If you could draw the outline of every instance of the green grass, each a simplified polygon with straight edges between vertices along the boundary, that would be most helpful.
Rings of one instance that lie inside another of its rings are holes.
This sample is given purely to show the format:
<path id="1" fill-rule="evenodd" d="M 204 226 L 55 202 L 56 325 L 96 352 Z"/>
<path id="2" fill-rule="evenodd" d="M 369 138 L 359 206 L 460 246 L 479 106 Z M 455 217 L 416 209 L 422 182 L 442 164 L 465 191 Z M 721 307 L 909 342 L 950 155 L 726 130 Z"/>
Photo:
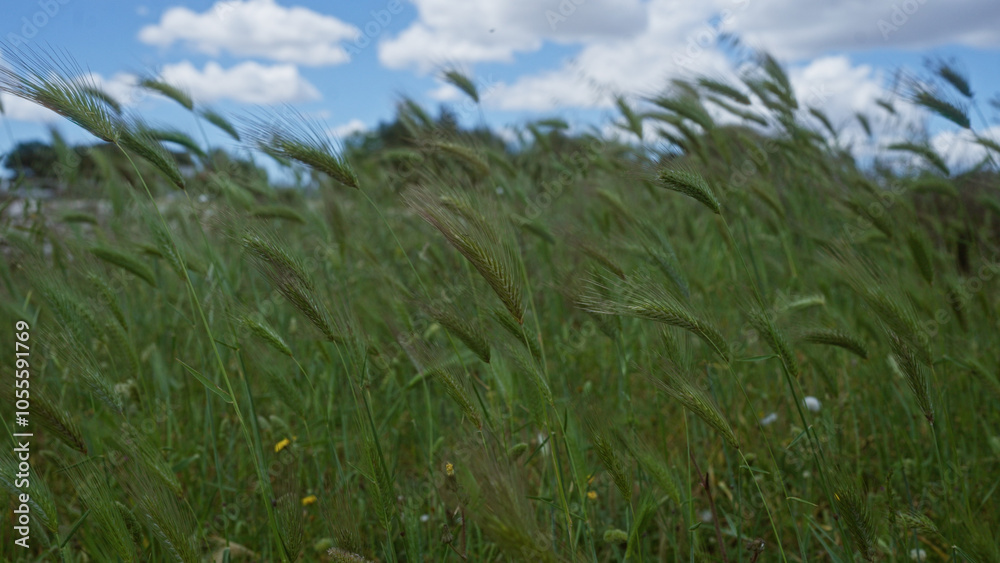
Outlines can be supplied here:
<path id="1" fill-rule="evenodd" d="M 996 208 L 978 202 L 999 196 L 993 159 L 969 174 L 953 174 L 933 150 L 917 140 L 887 148 L 919 155 L 929 168 L 858 167 L 839 145 L 811 127 L 818 112 L 800 111 L 781 68 L 769 57 L 742 85 L 703 79 L 655 99 L 655 111 L 645 113 L 619 98 L 626 131 L 662 130 L 670 143 L 650 149 L 531 124 L 534 143 L 512 153 L 483 131 L 464 131 L 436 122 L 407 100 L 392 128 L 374 143 L 338 147 L 295 115 L 253 116 L 239 129 L 164 83 L 145 83 L 289 167 L 319 191 L 277 190 L 236 166 L 199 156 L 204 173 L 182 179 L 157 137 L 136 118 L 108 111 L 109 101 L 51 71 L 42 55 L 24 55 L 0 76 L 0 89 L 43 103 L 118 146 L 99 176 L 97 198 L 70 206 L 59 199 L 19 214 L 3 213 L 0 276 L 0 326 L 31 325 L 32 549 L 14 551 L 11 509 L 4 511 L 0 555 L 8 559 L 75 561 L 323 560 L 344 561 L 909 561 L 911 550 L 925 550 L 930 561 L 1000 561 L 997 477 L 1000 473 L 1000 260 Z M 717 123 L 703 102 L 721 98 L 754 110 L 748 123 L 774 125 L 766 137 L 749 126 Z M 10 451 L 0 457 L 6 507 L 14 504 Z M 923 88 L 917 101 L 943 114 L 958 111 Z M 13 376 L 3 388 L 5 420 L 12 431 Z M 14 365 L 12 331 L 4 327 L 3 365 Z M 476 100 L 474 82 L 456 72 L 448 79 Z M 805 408 L 806 396 L 820 399 L 819 411 Z M 885 115 L 864 118 L 878 129 Z"/>

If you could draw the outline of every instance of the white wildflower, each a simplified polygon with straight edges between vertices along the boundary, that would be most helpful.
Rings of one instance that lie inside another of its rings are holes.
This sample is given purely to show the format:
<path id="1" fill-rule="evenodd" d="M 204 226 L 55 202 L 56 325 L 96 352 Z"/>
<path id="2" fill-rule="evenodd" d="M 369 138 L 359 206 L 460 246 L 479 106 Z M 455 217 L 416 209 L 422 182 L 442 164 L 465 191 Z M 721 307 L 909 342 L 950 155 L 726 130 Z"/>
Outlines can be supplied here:
<path id="1" fill-rule="evenodd" d="M 803 401 L 807 409 L 813 412 L 819 412 L 821 408 L 822 404 L 816 397 L 812 396 L 806 396 Z"/>

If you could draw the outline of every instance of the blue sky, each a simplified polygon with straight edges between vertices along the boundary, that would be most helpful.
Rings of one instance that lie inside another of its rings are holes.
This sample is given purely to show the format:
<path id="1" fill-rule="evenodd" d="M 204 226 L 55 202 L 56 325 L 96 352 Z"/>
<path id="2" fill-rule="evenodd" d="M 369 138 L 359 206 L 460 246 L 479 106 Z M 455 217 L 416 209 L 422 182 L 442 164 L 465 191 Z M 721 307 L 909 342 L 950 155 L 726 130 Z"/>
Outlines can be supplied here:
<path id="1" fill-rule="evenodd" d="M 854 112 L 876 113 L 875 98 L 884 97 L 894 71 L 901 66 L 919 74 L 926 56 L 954 58 L 970 77 L 981 107 L 994 124 L 973 123 L 980 130 L 1000 131 L 985 101 L 1000 92 L 1000 2 L 993 0 L 913 1 L 827 0 L 821 3 L 790 0 L 411 0 L 340 1 L 276 0 L 171 1 L 129 5 L 108 0 L 32 0 L 5 7 L 0 30 L 8 48 L 25 45 L 66 50 L 109 92 L 153 122 L 172 124 L 200 137 L 191 115 L 167 100 L 131 88 L 135 75 L 159 75 L 189 91 L 197 103 L 234 114 L 263 105 L 291 104 L 327 125 L 334 135 L 372 126 L 392 116 L 394 104 L 405 94 L 430 107 L 452 103 L 466 124 L 478 122 L 481 114 L 437 78 L 443 68 L 455 66 L 473 74 L 483 96 L 482 111 L 488 123 L 501 128 L 539 117 L 560 116 L 579 126 L 605 124 L 612 118 L 611 95 L 618 92 L 637 97 L 661 92 L 671 78 L 703 72 L 716 77 L 734 77 L 733 60 L 714 44 L 720 32 L 735 33 L 748 45 L 769 50 L 787 67 L 801 99 L 811 98 L 851 137 Z M 10 148 L 11 140 L 48 139 L 48 126 L 55 125 L 74 143 L 89 140 L 85 132 L 5 93 L 2 99 L 11 135 L 0 133 L 0 153 Z M 963 142 L 941 123 L 930 124 L 934 143 Z M 231 143 L 220 133 L 208 132 L 213 146 Z M 917 125 L 924 119 L 920 112 L 907 110 L 904 117 Z M 963 145 L 946 152 L 956 158 L 973 149 Z"/>

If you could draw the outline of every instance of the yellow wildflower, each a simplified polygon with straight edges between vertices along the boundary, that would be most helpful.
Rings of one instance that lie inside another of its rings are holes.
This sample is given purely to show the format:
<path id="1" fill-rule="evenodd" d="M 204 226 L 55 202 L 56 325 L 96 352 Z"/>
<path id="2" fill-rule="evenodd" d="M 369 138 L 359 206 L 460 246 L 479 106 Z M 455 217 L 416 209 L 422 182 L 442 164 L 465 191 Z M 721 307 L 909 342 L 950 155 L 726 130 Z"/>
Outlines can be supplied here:
<path id="1" fill-rule="evenodd" d="M 289 445 L 292 442 L 287 438 L 282 439 L 282 440 L 275 444 L 274 448 L 274 452 L 277 453 L 279 452 Z"/>
<path id="2" fill-rule="evenodd" d="M 454 476 L 454 466 L 451 462 L 447 462 L 445 467 L 446 475 L 450 477 L 450 476 Z"/>
<path id="3" fill-rule="evenodd" d="M 592 491 L 588 491 L 587 496 L 588 500 L 596 500 L 598 495 L 597 495 L 596 491 L 590 490 Z"/>
<path id="4" fill-rule="evenodd" d="M 301 499 L 301 503 L 303 506 L 307 506 L 317 502 L 317 497 L 314 495 L 310 495 Z"/>

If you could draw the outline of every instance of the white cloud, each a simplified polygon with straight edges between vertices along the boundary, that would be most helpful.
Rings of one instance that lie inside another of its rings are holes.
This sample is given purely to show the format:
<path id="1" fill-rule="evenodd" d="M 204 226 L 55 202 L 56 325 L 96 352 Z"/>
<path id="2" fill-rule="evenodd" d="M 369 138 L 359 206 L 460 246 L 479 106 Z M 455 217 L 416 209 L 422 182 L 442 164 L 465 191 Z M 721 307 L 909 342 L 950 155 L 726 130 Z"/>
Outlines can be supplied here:
<path id="1" fill-rule="evenodd" d="M 198 13 L 177 5 L 165 11 L 158 24 L 143 27 L 138 38 L 145 43 L 165 47 L 182 42 L 201 52 L 216 56 L 223 52 L 238 56 L 259 57 L 277 61 L 316 66 L 341 64 L 349 61 L 349 55 L 339 42 L 358 38 L 362 34 L 357 28 L 336 18 L 301 7 L 282 7 L 273 0 L 229 0 L 217 2 L 209 11 Z"/>
<path id="2" fill-rule="evenodd" d="M 355 118 L 343 124 L 334 127 L 329 130 L 329 134 L 336 139 L 341 139 L 349 136 L 353 134 L 367 130 L 367 127 L 363 121 Z"/>
<path id="3" fill-rule="evenodd" d="M 748 45 L 769 51 L 784 62 L 805 61 L 832 51 L 865 50 L 875 48 L 922 48 L 951 43 L 981 47 L 1000 46 L 1000 13 L 993 0 L 956 0 L 952 3 L 934 3 L 927 0 L 897 0 L 889 4 L 855 0 L 829 0 L 819 8 L 790 0 L 708 0 L 698 3 L 665 0 L 631 1 L 613 5 L 609 0 L 548 0 L 544 2 L 475 0 L 458 3 L 447 0 L 414 0 L 420 16 L 409 28 L 379 44 L 380 61 L 390 68 L 414 68 L 423 73 L 443 64 L 512 61 L 517 54 L 540 50 L 546 41 L 583 44 L 573 62 L 523 76 L 510 83 L 498 84 L 492 95 L 483 95 L 485 105 L 501 109 L 546 111 L 561 107 L 607 107 L 614 92 L 649 93 L 660 91 L 669 79 L 691 73 L 732 75 L 733 71 L 716 44 L 721 32 L 735 32 Z M 881 77 L 871 76 L 860 90 L 837 90 L 839 105 L 856 109 L 879 85 Z M 822 73 L 849 69 L 810 67 L 811 77 L 802 77 L 806 81 L 823 81 Z M 434 99 L 453 99 L 456 91 L 445 86 L 430 93 Z M 870 68 L 859 68 L 841 79 L 860 81 Z M 563 19 L 559 6 L 575 10 Z"/>
<path id="4" fill-rule="evenodd" d="M 546 111 L 562 107 L 609 107 L 616 92 L 649 95 L 662 91 L 671 78 L 693 74 L 725 71 L 729 66 L 724 56 L 712 47 L 719 31 L 707 23 L 716 8 L 700 4 L 685 4 L 680 6 L 668 1 L 655 1 L 648 5 L 647 25 L 644 30 L 629 37 L 590 41 L 574 59 L 560 68 L 522 77 L 510 84 L 501 84 L 484 100 L 490 105 L 501 109 Z"/>
<path id="5" fill-rule="evenodd" d="M 1000 47 L 1000 13 L 995 0 L 954 0 L 947 2 L 935 2 L 927 0 L 894 0 L 890 2 L 872 2 L 865 0 L 831 0 L 820 4 L 797 2 L 793 0 L 755 0 L 745 11 L 745 15 L 734 22 L 731 30 L 740 34 L 749 44 L 767 48 L 776 56 L 786 59 L 802 59 L 835 50 L 850 50 L 857 51 L 881 48 L 923 49 L 946 44 L 960 44 L 976 47 Z"/>
<path id="6" fill-rule="evenodd" d="M 804 114 L 808 108 L 815 108 L 823 112 L 830 120 L 835 128 L 854 120 L 856 112 L 874 112 L 876 100 L 890 96 L 883 86 L 883 76 L 868 65 L 853 66 L 845 55 L 819 58 L 802 67 L 793 68 L 788 71 L 790 81 Z"/>
<path id="7" fill-rule="evenodd" d="M 23 99 L 6 93 L 0 92 L 0 103 L 2 103 L 5 113 L 5 117 L 12 120 L 36 123 L 52 123 L 57 121 L 62 118 L 57 114 L 41 106 Z"/>
<path id="8" fill-rule="evenodd" d="M 384 40 L 379 44 L 379 59 L 389 68 L 417 67 L 423 73 L 445 63 L 494 61 L 511 61 L 516 53 L 536 51 L 541 48 L 545 40 L 567 43 L 629 36 L 645 28 L 644 8 L 639 0 L 468 0 L 457 2 L 450 0 L 413 0 L 418 10 L 418 19 L 408 28 L 395 37 Z"/>
<path id="9" fill-rule="evenodd" d="M 250 61 L 241 63 L 227 69 L 214 62 L 207 63 L 202 71 L 198 69 L 188 61 L 163 66 L 161 74 L 165 81 L 189 92 L 196 101 L 205 103 L 225 99 L 252 104 L 271 104 L 319 99 L 321 94 L 311 83 L 301 76 L 297 67 L 290 64 L 267 66 Z"/>
<path id="10" fill-rule="evenodd" d="M 946 131 L 939 133 L 932 138 L 930 142 L 931 147 L 940 155 L 953 170 L 966 169 L 978 164 L 988 156 L 988 149 L 975 142 L 973 133 L 968 130 L 962 129 L 955 131 Z M 1000 126 L 995 126 L 981 132 L 980 136 L 1000 144 Z M 999 155 L 993 152 L 993 158 L 996 159 Z"/>

